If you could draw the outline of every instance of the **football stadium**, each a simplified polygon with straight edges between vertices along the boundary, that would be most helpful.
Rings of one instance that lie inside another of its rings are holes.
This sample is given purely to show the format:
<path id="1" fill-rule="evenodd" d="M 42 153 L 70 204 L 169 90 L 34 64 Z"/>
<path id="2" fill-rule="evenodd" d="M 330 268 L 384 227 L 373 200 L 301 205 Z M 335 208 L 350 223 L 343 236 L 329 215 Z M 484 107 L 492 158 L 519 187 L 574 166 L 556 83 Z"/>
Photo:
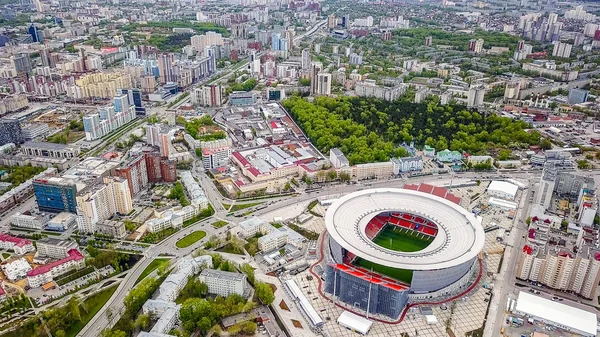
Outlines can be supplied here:
<path id="1" fill-rule="evenodd" d="M 336 296 L 339 300 L 373 314 L 380 314 L 396 319 L 409 301 L 438 298 L 454 294 L 468 286 L 477 268 L 477 259 L 485 240 L 483 228 L 474 215 L 459 205 L 460 199 L 443 188 L 422 184 L 407 186 L 403 189 L 383 188 L 364 190 L 346 195 L 334 202 L 328 209 L 325 216 L 325 223 L 328 234 L 326 257 L 328 263 L 325 275 L 325 291 Z"/>

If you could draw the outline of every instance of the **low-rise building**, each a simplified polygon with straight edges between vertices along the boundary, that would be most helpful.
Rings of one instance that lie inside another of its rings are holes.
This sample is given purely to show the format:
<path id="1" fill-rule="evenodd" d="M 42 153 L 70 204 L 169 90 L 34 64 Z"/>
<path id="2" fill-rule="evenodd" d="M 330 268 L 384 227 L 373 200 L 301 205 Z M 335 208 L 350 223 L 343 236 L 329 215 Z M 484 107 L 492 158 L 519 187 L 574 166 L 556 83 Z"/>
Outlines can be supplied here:
<path id="1" fill-rule="evenodd" d="M 237 294 L 242 296 L 246 295 L 246 277 L 244 274 L 210 269 L 205 269 L 200 273 L 199 280 L 207 285 L 209 293 L 221 296 L 226 297 L 232 294 Z"/>
<path id="2" fill-rule="evenodd" d="M 287 233 L 276 230 L 269 233 L 263 236 L 258 239 L 258 246 L 259 250 L 265 252 L 269 252 L 280 248 L 284 246 L 287 242 L 288 237 Z"/>
<path id="3" fill-rule="evenodd" d="M 34 215 L 22 214 L 18 212 L 11 216 L 11 225 L 17 227 L 22 228 L 26 228 L 39 230 L 43 228 L 45 220 L 47 220 L 47 215 L 46 217 L 39 215 Z"/>
<path id="4" fill-rule="evenodd" d="M 47 142 L 26 142 L 21 146 L 20 150 L 23 154 L 36 157 L 64 158 L 69 159 L 77 158 L 81 151 L 79 146 L 68 144 L 59 144 Z"/>
<path id="5" fill-rule="evenodd" d="M 451 151 L 447 149 L 444 150 L 437 153 L 437 159 L 442 162 L 454 162 L 458 161 L 462 159 L 462 155 L 460 152 L 456 151 Z"/>
<path id="6" fill-rule="evenodd" d="M 55 259 L 61 259 L 67 257 L 69 251 L 74 249 L 78 249 L 78 245 L 77 242 L 69 240 L 63 240 L 52 238 L 43 238 L 45 239 L 38 240 L 36 244 L 38 249 L 37 255 L 38 255 Z"/>
<path id="7" fill-rule="evenodd" d="M 26 277 L 28 272 L 32 270 L 31 266 L 29 264 L 25 258 L 22 258 L 2 265 L 2 270 L 4 274 L 9 281 L 13 282 L 17 281 Z"/>
<path id="8" fill-rule="evenodd" d="M 114 238 L 122 238 L 127 234 L 126 229 L 124 223 L 120 221 L 106 220 L 101 222 L 96 225 L 96 233 L 98 233 L 110 236 Z"/>
<path id="9" fill-rule="evenodd" d="M 18 255 L 23 255 L 29 252 L 35 251 L 35 248 L 30 240 L 20 238 L 11 236 L 7 234 L 0 234 L 0 249 L 10 250 L 14 251 Z"/>
<path id="10" fill-rule="evenodd" d="M 61 212 L 49 220 L 46 226 L 48 230 L 59 231 L 63 231 L 68 229 L 76 225 L 77 221 L 77 217 L 75 214 L 67 212 Z"/>
<path id="11" fill-rule="evenodd" d="M 73 249 L 67 252 L 67 257 L 36 268 L 28 272 L 27 276 L 30 287 L 34 288 L 39 287 L 46 283 L 53 281 L 57 277 L 75 269 L 81 269 L 85 267 L 85 260 L 82 254 L 77 249 Z"/>
<path id="12" fill-rule="evenodd" d="M 420 171 L 423 169 L 423 160 L 421 156 L 415 156 L 411 157 L 393 158 L 391 160 L 393 164 L 393 174 L 397 175 L 401 173 L 401 172 Z"/>

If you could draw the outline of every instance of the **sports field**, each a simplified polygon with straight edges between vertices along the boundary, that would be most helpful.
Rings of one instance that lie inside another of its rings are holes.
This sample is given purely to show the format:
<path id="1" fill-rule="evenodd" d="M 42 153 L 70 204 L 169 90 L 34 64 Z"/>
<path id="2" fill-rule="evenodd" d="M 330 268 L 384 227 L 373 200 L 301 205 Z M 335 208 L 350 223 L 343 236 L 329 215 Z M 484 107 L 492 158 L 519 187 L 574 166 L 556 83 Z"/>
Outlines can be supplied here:
<path id="1" fill-rule="evenodd" d="M 406 229 L 402 229 L 397 226 L 390 225 L 386 225 L 373 240 L 374 243 L 384 248 L 402 252 L 414 252 L 419 251 L 425 248 L 433 241 L 432 237 L 422 235 L 418 234 L 413 231 L 407 231 Z"/>
<path id="2" fill-rule="evenodd" d="M 362 267 L 370 271 L 387 276 L 400 281 L 410 284 L 412 280 L 413 270 L 398 269 L 373 263 L 364 259 L 360 258 L 355 258 L 354 264 Z"/>

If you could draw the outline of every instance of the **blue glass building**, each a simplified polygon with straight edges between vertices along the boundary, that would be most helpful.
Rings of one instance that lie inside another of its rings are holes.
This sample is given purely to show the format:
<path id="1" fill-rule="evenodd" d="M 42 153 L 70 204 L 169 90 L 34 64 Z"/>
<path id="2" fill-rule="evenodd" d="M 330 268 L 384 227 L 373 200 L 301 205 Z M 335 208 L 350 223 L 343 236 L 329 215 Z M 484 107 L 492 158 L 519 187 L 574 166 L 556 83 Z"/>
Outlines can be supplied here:
<path id="1" fill-rule="evenodd" d="M 65 181 L 59 178 L 54 178 L 52 179 L 37 179 L 33 181 L 33 186 L 39 210 L 41 211 L 54 212 L 67 212 L 76 213 L 77 209 L 77 204 L 76 199 L 77 189 L 75 184 L 70 182 Z"/>

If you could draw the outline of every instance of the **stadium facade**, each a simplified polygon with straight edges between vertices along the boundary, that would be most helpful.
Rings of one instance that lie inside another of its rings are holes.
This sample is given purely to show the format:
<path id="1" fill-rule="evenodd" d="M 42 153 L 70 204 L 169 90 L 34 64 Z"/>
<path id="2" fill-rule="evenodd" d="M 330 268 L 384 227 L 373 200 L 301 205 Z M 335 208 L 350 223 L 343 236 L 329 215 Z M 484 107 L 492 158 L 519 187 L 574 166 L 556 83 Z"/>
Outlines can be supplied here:
<path id="1" fill-rule="evenodd" d="M 430 299 L 457 293 L 468 286 L 478 266 L 477 259 L 485 238 L 482 226 L 472 214 L 459 205 L 460 200 L 445 189 L 428 185 L 413 186 L 403 189 L 373 189 L 354 192 L 339 199 L 330 206 L 324 218 L 329 236 L 325 253 L 328 264 L 325 270 L 325 291 L 336 296 L 338 300 L 370 313 L 397 318 L 411 299 Z"/>

